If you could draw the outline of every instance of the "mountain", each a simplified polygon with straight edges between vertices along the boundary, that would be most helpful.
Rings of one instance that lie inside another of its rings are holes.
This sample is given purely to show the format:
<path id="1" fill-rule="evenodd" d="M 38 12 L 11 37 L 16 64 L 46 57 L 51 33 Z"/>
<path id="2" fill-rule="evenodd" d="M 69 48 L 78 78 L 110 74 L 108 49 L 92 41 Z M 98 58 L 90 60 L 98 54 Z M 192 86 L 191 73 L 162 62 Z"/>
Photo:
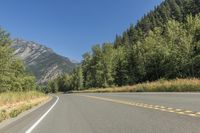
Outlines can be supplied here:
<path id="1" fill-rule="evenodd" d="M 71 62 L 67 57 L 64 57 L 57 54 L 51 49 L 40 44 L 36 43 L 32 41 L 28 41 L 20 39 L 15 39 L 14 38 L 12 46 L 10 47 L 14 49 L 14 55 L 15 55 L 24 61 L 25 65 L 27 66 L 27 70 L 31 72 L 31 73 L 35 75 L 38 83 L 44 83 L 50 80 L 52 80 L 64 73 L 69 73 L 76 67 L 76 63 Z"/>

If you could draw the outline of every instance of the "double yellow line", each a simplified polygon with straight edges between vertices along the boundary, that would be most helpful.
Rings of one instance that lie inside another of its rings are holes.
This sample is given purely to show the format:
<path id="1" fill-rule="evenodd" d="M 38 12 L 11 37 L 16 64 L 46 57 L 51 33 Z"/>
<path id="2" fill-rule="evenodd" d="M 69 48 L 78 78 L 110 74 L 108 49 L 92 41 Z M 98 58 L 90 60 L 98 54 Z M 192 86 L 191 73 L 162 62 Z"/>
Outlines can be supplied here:
<path id="1" fill-rule="evenodd" d="M 174 108 L 158 105 L 147 104 L 145 103 L 132 102 L 121 100 L 107 98 L 94 96 L 84 95 L 79 95 L 81 96 L 89 98 L 101 100 L 110 102 L 122 104 L 131 106 L 135 106 L 137 107 L 151 109 L 165 112 L 174 113 L 181 115 L 184 115 L 192 117 L 199 117 L 200 119 L 200 112 L 196 112 L 188 110 L 178 109 L 179 108 Z"/>

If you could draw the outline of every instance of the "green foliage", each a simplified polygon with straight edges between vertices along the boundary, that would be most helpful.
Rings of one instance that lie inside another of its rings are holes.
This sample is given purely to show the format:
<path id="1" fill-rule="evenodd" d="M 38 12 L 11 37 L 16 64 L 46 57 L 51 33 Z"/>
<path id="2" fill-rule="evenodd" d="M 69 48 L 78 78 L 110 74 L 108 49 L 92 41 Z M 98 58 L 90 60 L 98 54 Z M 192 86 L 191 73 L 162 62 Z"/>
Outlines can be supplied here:
<path id="1" fill-rule="evenodd" d="M 119 86 L 126 85 L 128 81 L 128 73 L 127 68 L 126 70 L 128 63 L 127 65 L 127 61 L 125 57 L 125 49 L 126 48 L 122 47 L 115 50 L 114 58 L 114 62 L 113 73 L 114 83 Z"/>
<path id="2" fill-rule="evenodd" d="M 13 57 L 12 48 L 11 50 L 10 46 L 12 42 L 9 37 L 9 33 L 8 35 L 4 30 L 0 29 L 0 92 L 11 91 L 23 91 L 34 90 L 35 88 L 35 80 L 34 76 L 27 74 L 26 70 L 22 62 L 19 60 Z"/>
<path id="3" fill-rule="evenodd" d="M 0 122 L 1 122 L 6 119 L 7 119 L 8 115 L 7 117 L 6 110 L 0 110 Z"/>
<path id="4" fill-rule="evenodd" d="M 21 113 L 32 108 L 33 105 L 29 104 L 28 105 L 24 105 L 15 109 L 11 110 L 9 114 L 10 117 L 12 118 L 16 117 Z"/>
<path id="5" fill-rule="evenodd" d="M 11 67 L 12 59 L 12 52 L 10 48 L 9 47 L 11 43 L 10 38 L 9 40 L 9 35 L 4 31 L 1 29 L 0 30 L 0 92 L 7 91 L 9 91 L 11 88 L 12 87 L 11 82 L 12 81 L 11 78 L 13 74 Z"/>
<path id="6" fill-rule="evenodd" d="M 64 76 L 60 76 L 57 78 L 57 82 L 59 89 L 59 91 L 66 92 L 66 91 L 70 91 L 70 86 L 69 81 L 70 83 L 70 77 L 67 75 L 62 75 Z"/>
<path id="7" fill-rule="evenodd" d="M 83 82 L 82 69 L 81 67 L 77 67 L 70 75 L 62 75 L 57 78 L 53 80 L 48 82 L 47 85 L 42 86 L 41 85 L 38 89 L 42 91 L 42 92 L 49 93 L 66 92 L 73 90 L 79 90 L 83 89 Z"/>
<path id="8" fill-rule="evenodd" d="M 48 85 L 48 92 L 50 92 L 54 93 L 58 92 L 58 88 L 59 90 L 58 85 L 58 84 L 56 80 L 55 80 L 48 82 L 48 83 L 47 87 Z"/>
<path id="9" fill-rule="evenodd" d="M 103 69 L 103 73 L 102 77 L 103 79 L 103 83 L 101 87 L 107 87 L 112 85 L 114 81 L 113 75 L 112 71 L 113 73 L 113 68 L 114 68 L 113 64 L 114 56 L 114 52 L 113 45 L 109 44 L 104 44 L 102 47 L 102 52 L 103 54 L 102 59 Z"/>
<path id="10" fill-rule="evenodd" d="M 78 67 L 75 69 L 74 70 L 71 74 L 70 76 L 70 80 L 69 80 L 71 84 L 69 84 L 70 90 L 79 90 L 83 89 L 83 83 L 82 68 L 80 67 Z"/>

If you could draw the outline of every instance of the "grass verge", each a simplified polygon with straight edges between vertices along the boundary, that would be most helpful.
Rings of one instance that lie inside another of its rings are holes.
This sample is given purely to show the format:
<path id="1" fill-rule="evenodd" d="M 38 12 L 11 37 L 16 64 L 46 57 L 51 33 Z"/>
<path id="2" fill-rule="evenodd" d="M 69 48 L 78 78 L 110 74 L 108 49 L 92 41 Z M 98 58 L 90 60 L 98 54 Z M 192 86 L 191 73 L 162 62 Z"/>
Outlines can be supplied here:
<path id="1" fill-rule="evenodd" d="M 40 92 L 32 91 L 28 92 L 12 92 L 0 93 L 0 122 L 9 118 L 12 118 L 17 116 L 21 113 L 32 108 L 33 107 L 48 99 L 48 96 Z"/>
<path id="2" fill-rule="evenodd" d="M 131 86 L 116 87 L 104 88 L 92 88 L 87 90 L 77 91 L 72 91 L 76 93 L 78 92 L 83 93 L 96 93 L 113 92 L 200 92 L 200 79 L 176 79 L 174 80 L 161 80 L 153 82 L 150 82 L 138 84 Z"/>

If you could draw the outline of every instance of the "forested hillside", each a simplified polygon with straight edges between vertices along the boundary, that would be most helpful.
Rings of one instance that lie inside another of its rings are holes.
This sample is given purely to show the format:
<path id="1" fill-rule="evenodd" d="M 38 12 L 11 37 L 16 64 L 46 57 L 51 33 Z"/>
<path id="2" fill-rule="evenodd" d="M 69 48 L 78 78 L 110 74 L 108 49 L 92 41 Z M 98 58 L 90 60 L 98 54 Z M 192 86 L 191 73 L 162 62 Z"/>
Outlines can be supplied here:
<path id="1" fill-rule="evenodd" d="M 116 39 L 114 44 L 116 48 L 117 47 L 123 45 L 133 45 L 139 41 L 143 40 L 147 35 L 149 31 L 154 29 L 156 27 L 164 27 L 164 26 L 168 21 L 173 19 L 174 20 L 181 22 L 185 22 L 188 15 L 196 16 L 199 12 L 200 14 L 200 1 L 198 0 L 166 0 L 157 7 L 155 7 L 155 9 L 151 11 L 140 20 L 138 22 L 135 26 L 133 25 L 131 25 L 129 29 L 122 34 L 122 36 L 116 36 Z"/>
<path id="2" fill-rule="evenodd" d="M 121 35 L 117 35 L 114 44 L 105 43 L 102 45 L 97 45 L 93 46 L 91 52 L 85 53 L 83 56 L 82 64 L 69 75 L 65 75 L 59 78 L 55 81 L 49 83 L 50 88 L 59 88 L 62 90 L 76 90 L 92 88 L 98 88 L 114 86 L 132 85 L 138 83 L 149 81 L 153 81 L 161 79 L 190 78 L 200 78 L 200 0 L 166 0 L 157 7 L 142 18 L 136 25 L 132 25 Z"/>

